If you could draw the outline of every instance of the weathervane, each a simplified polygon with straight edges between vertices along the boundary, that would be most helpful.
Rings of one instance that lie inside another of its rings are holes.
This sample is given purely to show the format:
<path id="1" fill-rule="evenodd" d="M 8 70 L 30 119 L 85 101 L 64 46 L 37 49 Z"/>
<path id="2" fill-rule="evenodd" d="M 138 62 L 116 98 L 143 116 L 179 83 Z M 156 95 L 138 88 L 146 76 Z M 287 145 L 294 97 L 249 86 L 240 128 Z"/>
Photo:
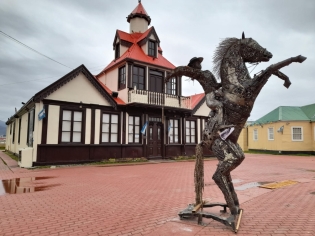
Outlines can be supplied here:
<path id="1" fill-rule="evenodd" d="M 202 224 L 202 217 L 211 218 L 224 224 L 232 228 L 234 232 L 238 231 L 243 210 L 240 208 L 240 204 L 232 182 L 231 171 L 241 164 L 245 157 L 243 152 L 237 141 L 240 134 L 249 116 L 255 101 L 261 90 L 272 74 L 284 80 L 284 85 L 287 89 L 291 83 L 288 77 L 279 70 L 295 61 L 301 63 L 307 58 L 302 56 L 292 57 L 272 65 L 251 78 L 245 63 L 253 63 L 268 62 L 273 55 L 251 38 L 245 38 L 244 32 L 241 39 L 235 38 L 226 38 L 220 43 L 215 52 L 213 61 L 214 65 L 213 71 L 222 82 L 218 83 L 214 75 L 208 70 L 202 71 L 201 66 L 202 58 L 192 58 L 188 66 L 182 66 L 176 67 L 172 73 L 166 77 L 165 82 L 174 77 L 187 76 L 199 82 L 205 91 L 206 103 L 211 110 L 205 124 L 205 128 L 202 135 L 202 140 L 196 147 L 196 161 L 194 174 L 196 199 L 194 204 L 189 204 L 187 208 L 179 213 L 181 219 L 194 217 L 198 217 L 198 223 Z M 212 151 L 219 161 L 217 168 L 212 178 L 223 193 L 226 203 L 208 203 L 202 199 L 204 184 L 203 147 Z M 229 208 L 230 213 L 228 217 L 224 217 L 211 213 L 203 211 L 203 208 L 208 208 L 218 206 L 224 207 L 222 212 L 227 213 L 226 208 Z"/>

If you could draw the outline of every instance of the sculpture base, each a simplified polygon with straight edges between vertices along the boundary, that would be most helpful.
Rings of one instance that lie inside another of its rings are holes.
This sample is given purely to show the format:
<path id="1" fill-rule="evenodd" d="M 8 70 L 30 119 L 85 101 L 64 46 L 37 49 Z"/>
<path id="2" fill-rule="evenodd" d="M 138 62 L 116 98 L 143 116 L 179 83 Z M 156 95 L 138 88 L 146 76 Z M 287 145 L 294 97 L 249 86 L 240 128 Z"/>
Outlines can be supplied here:
<path id="1" fill-rule="evenodd" d="M 178 214 L 181 220 L 185 219 L 189 219 L 194 217 L 198 217 L 198 224 L 202 226 L 202 218 L 210 218 L 219 222 L 227 226 L 231 227 L 232 230 L 236 233 L 238 231 L 243 211 L 243 209 L 239 209 L 238 214 L 236 217 L 232 215 L 228 217 L 224 217 L 211 213 L 203 211 L 203 208 L 208 208 L 218 206 L 224 207 L 222 208 L 224 209 L 219 212 L 226 213 L 226 208 L 228 207 L 227 204 L 223 203 L 206 203 L 202 204 L 200 212 L 195 210 L 196 208 L 194 204 L 189 204 L 187 208 L 182 211 Z"/>

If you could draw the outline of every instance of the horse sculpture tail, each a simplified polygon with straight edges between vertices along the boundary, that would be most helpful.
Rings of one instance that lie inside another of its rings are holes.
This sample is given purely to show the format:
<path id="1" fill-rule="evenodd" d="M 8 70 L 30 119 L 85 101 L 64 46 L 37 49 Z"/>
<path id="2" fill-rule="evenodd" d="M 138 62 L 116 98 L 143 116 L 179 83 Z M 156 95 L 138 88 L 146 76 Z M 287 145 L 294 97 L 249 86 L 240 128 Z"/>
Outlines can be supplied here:
<path id="1" fill-rule="evenodd" d="M 195 191 L 196 195 L 195 199 L 196 201 L 196 205 L 202 203 L 202 195 L 204 188 L 204 171 L 203 152 L 203 147 L 202 143 L 198 143 L 200 144 L 196 145 L 196 158 L 194 174 Z"/>

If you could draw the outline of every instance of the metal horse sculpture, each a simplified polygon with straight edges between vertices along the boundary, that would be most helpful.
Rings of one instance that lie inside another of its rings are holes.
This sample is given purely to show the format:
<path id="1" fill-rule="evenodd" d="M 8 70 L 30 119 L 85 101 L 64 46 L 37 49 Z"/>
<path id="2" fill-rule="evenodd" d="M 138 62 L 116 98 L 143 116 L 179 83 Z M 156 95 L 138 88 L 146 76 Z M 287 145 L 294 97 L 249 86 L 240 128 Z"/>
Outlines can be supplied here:
<path id="1" fill-rule="evenodd" d="M 272 74 L 284 80 L 284 85 L 287 89 L 291 83 L 288 77 L 278 70 L 294 62 L 302 63 L 306 58 L 302 56 L 293 57 L 272 65 L 251 78 L 245 63 L 251 63 L 268 62 L 273 55 L 251 38 L 245 38 L 244 32 L 241 38 L 228 38 L 222 41 L 216 50 L 213 61 L 214 65 L 214 73 L 221 78 L 221 83 L 218 83 L 213 74 L 209 71 L 202 71 L 200 66 L 181 66 L 176 68 L 166 79 L 167 82 L 171 77 L 182 76 L 187 76 L 201 84 L 206 94 L 206 103 L 213 110 L 210 113 L 203 132 L 203 141 L 197 145 L 196 150 L 197 161 L 202 159 L 202 150 L 204 145 L 213 152 L 219 161 L 218 166 L 213 176 L 213 179 L 222 192 L 226 200 L 226 204 L 213 203 L 207 204 L 202 201 L 202 192 L 204 184 L 203 179 L 203 167 L 195 170 L 195 178 L 196 204 L 190 206 L 179 214 L 181 217 L 198 216 L 201 223 L 201 217 L 212 218 L 231 227 L 236 233 L 238 228 L 236 221 L 241 211 L 239 201 L 233 185 L 230 173 L 234 169 L 241 164 L 245 157 L 241 148 L 237 143 L 238 138 L 250 114 L 256 99 L 261 90 Z M 216 206 L 228 207 L 231 213 L 229 217 L 225 218 L 212 214 L 204 212 L 196 213 L 196 207 L 198 204 L 202 208 Z M 217 132 L 227 127 L 234 127 L 234 130 L 224 141 Z"/>

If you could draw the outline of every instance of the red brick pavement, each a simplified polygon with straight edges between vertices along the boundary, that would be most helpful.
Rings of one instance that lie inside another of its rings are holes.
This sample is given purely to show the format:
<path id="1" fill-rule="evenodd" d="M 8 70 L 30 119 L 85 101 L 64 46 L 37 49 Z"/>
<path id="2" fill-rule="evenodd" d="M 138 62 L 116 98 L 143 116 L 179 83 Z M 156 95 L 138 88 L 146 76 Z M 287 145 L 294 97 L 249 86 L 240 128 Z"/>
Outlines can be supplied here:
<path id="1" fill-rule="evenodd" d="M 107 167 L 89 166 L 65 168 L 28 170 L 5 166 L 0 159 L 0 179 L 24 177 L 52 177 L 52 178 L 36 180 L 32 186 L 48 186 L 48 188 L 38 192 L 21 194 L 8 194 L 0 196 L 0 235 L 154 235 L 235 235 L 229 228 L 215 221 L 206 219 L 204 227 L 197 225 L 195 221 L 182 221 L 178 219 L 177 213 L 193 202 L 194 196 L 193 174 L 194 162 L 187 162 L 165 163 L 129 166 L 115 166 Z M 251 155 L 247 154 L 244 163 L 232 172 L 232 178 L 240 180 L 235 186 L 251 182 L 267 181 L 296 180 L 300 183 L 279 189 L 271 190 L 256 187 L 241 191 L 237 191 L 244 212 L 238 236 L 245 235 L 315 235 L 315 195 L 310 193 L 315 191 L 315 157 L 282 156 L 266 155 Z M 222 201 L 224 197 L 211 178 L 217 164 L 216 160 L 205 161 L 205 198 L 211 201 Z M 2 159 L 5 153 L 0 153 Z"/>

